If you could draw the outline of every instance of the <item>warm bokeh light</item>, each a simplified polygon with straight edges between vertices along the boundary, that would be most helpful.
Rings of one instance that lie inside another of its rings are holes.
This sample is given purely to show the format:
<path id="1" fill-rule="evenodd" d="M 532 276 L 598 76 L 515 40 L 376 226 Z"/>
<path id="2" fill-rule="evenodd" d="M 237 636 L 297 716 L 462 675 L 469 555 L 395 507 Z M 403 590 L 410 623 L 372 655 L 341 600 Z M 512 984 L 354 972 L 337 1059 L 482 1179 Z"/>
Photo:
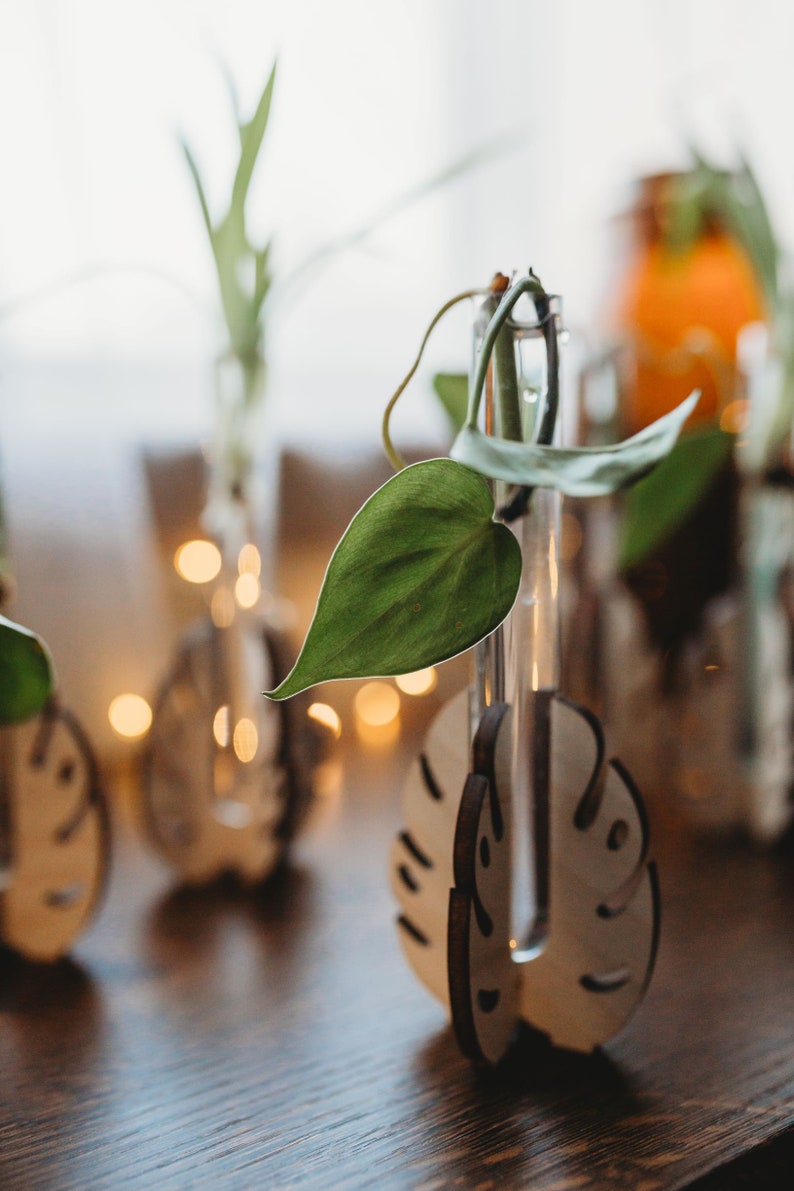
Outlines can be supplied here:
<path id="1" fill-rule="evenodd" d="M 142 696 L 132 693 L 123 693 L 113 699 L 108 710 L 108 718 L 112 728 L 120 736 L 126 739 L 139 739 L 147 733 L 151 725 L 152 719 L 152 711 L 150 705 Z"/>
<path id="2" fill-rule="evenodd" d="M 399 715 L 388 723 L 381 725 L 369 725 L 359 718 L 356 719 L 356 733 L 359 743 L 369 750 L 383 752 L 392 748 L 397 744 L 400 736 L 400 719 Z"/>
<path id="3" fill-rule="evenodd" d="M 394 682 L 403 693 L 417 696 L 429 693 L 436 688 L 438 680 L 437 670 L 433 667 L 429 667 L 418 671 L 396 677 Z"/>
<path id="4" fill-rule="evenodd" d="M 240 575 L 235 584 L 235 598 L 240 607 L 247 609 L 252 608 L 257 602 L 261 593 L 261 587 L 258 579 L 254 574 L 246 572 Z"/>
<path id="5" fill-rule="evenodd" d="M 676 773 L 677 789 L 679 789 L 685 798 L 692 802 L 705 801 L 715 796 L 716 790 L 714 773 L 705 766 L 687 765 L 680 767 Z"/>
<path id="6" fill-rule="evenodd" d="M 234 751 L 239 760 L 245 763 L 252 761 L 256 755 L 258 747 L 258 734 L 256 726 L 253 721 L 247 718 L 241 718 L 234 727 L 233 744 Z"/>
<path id="7" fill-rule="evenodd" d="M 213 735 L 219 747 L 223 748 L 227 747 L 229 740 L 229 709 L 228 705 L 223 705 L 216 712 L 213 722 Z"/>
<path id="8" fill-rule="evenodd" d="M 310 705 L 307 713 L 310 718 L 321 725 L 330 730 L 335 738 L 339 739 L 341 732 L 341 721 L 337 712 L 330 705 L 319 702 L 315 702 Z"/>
<path id="9" fill-rule="evenodd" d="M 207 540 L 195 539 L 182 544 L 175 553 L 174 564 L 181 577 L 189 582 L 199 584 L 209 582 L 219 574 L 221 567 L 221 555 L 217 545 Z"/>
<path id="10" fill-rule="evenodd" d="M 317 766 L 314 772 L 313 788 L 316 795 L 329 802 L 335 802 L 340 798 L 343 787 L 344 768 L 340 760 L 332 759 Z"/>
<path id="11" fill-rule="evenodd" d="M 720 427 L 723 432 L 734 434 L 741 434 L 748 426 L 750 415 L 749 403 L 745 398 L 731 401 L 723 410 L 720 417 Z"/>
<path id="12" fill-rule="evenodd" d="M 356 694 L 354 701 L 354 708 L 357 719 L 361 723 L 370 727 L 383 727 L 398 719 L 400 708 L 400 700 L 397 691 L 387 683 L 374 680 L 363 685 Z"/>
<path id="13" fill-rule="evenodd" d="M 250 543 L 248 543 L 241 548 L 238 557 L 238 571 L 240 575 L 249 574 L 259 579 L 261 571 L 261 556 L 256 546 Z"/>
<path id="14" fill-rule="evenodd" d="M 220 587 L 213 593 L 210 606 L 210 613 L 214 625 L 219 628 L 227 628 L 233 623 L 236 610 L 235 600 L 231 592 L 226 586 Z"/>

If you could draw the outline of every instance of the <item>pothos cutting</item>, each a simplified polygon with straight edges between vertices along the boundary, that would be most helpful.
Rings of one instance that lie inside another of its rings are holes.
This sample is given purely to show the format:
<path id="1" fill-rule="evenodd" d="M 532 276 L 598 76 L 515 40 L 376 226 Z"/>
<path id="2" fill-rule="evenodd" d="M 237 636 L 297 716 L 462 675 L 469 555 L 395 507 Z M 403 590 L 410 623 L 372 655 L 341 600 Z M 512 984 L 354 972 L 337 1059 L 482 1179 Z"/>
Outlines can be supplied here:
<path id="1" fill-rule="evenodd" d="M 473 646 L 499 626 L 509 613 L 519 589 L 522 565 L 521 548 L 508 523 L 531 513 L 533 489 L 547 486 L 576 497 L 602 496 L 626 487 L 645 475 L 668 454 L 699 398 L 697 393 L 631 438 L 611 446 L 570 448 L 554 445 L 559 399 L 555 384 L 548 394 L 542 416 L 534 420 L 523 415 L 517 385 L 508 382 L 510 366 L 503 350 L 511 314 L 521 298 L 532 303 L 549 352 L 556 352 L 556 318 L 551 311 L 550 296 L 531 270 L 510 284 L 498 275 L 490 290 L 494 311 L 485 331 L 470 389 L 465 422 L 448 456 L 405 466 L 389 435 L 389 418 L 395 401 L 417 368 L 418 359 L 386 409 L 383 442 L 398 472 L 370 497 L 351 521 L 330 561 L 307 636 L 294 668 L 269 697 L 282 700 L 318 683 L 334 679 L 400 675 L 440 663 Z M 502 374 L 495 435 L 481 428 L 481 407 L 491 357 Z M 503 481 L 517 489 L 497 512 L 490 482 Z M 422 348 L 441 315 L 459 300 L 473 296 L 470 292 L 446 303 L 429 327 Z"/>

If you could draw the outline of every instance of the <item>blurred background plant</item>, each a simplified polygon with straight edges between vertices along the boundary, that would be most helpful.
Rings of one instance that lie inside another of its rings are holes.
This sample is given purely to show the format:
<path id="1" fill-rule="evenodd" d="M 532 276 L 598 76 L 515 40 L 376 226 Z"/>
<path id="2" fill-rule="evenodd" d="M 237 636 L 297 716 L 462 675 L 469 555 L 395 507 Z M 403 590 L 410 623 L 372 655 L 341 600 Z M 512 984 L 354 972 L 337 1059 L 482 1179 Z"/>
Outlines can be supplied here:
<path id="1" fill-rule="evenodd" d="M 316 247 L 295 266 L 275 279 L 271 265 L 272 236 L 260 248 L 253 244 L 247 214 L 248 197 L 269 122 L 277 71 L 275 61 L 251 117 L 244 120 L 233 76 L 224 70 L 239 140 L 239 155 L 225 212 L 213 218 L 202 175 L 190 145 L 182 138 L 182 148 L 195 188 L 214 263 L 226 340 L 217 363 L 215 439 L 211 454 L 210 489 L 206 517 L 210 527 L 222 531 L 227 518 L 223 506 L 246 495 L 258 442 L 255 418 L 264 397 L 266 382 L 266 327 L 271 304 L 291 301 L 339 254 L 363 244 L 376 229 L 408 207 L 475 167 L 519 145 L 517 137 L 497 137 L 435 170 L 423 180 L 398 193 L 360 225 Z"/>
<path id="2" fill-rule="evenodd" d="M 189 145 L 183 139 L 182 146 L 193 180 L 210 244 L 217 277 L 221 307 L 228 340 L 228 353 L 239 365 L 242 382 L 238 391 L 222 405 L 223 389 L 219 391 L 217 456 L 214 461 L 221 471 L 224 486 L 231 492 L 242 492 L 249 477 L 253 449 L 246 417 L 261 400 L 265 379 L 263 306 L 271 285 L 269 265 L 270 242 L 259 248 L 252 245 L 246 219 L 246 205 L 251 182 L 269 120 L 276 70 L 274 63 L 252 116 L 248 121 L 241 117 L 237 93 L 230 78 L 229 86 L 239 138 L 240 152 L 234 175 L 228 207 L 224 215 L 213 220 L 199 169 Z"/>
<path id="3" fill-rule="evenodd" d="M 696 385 L 703 394 L 689 429 L 663 466 L 624 497 L 617 566 L 641 604 L 651 638 L 669 659 L 665 677 L 674 683 L 676 662 L 687 639 L 701 627 L 705 606 L 737 579 L 740 473 L 760 475 L 772 467 L 791 432 L 790 398 L 782 388 L 776 395 L 772 419 L 758 397 L 751 402 L 749 368 L 759 369 L 758 345 L 778 336 L 785 322 L 779 284 L 780 252 L 758 181 L 744 158 L 732 169 L 717 167 L 694 149 L 690 170 L 643 179 L 632 215 L 633 252 L 613 304 L 618 399 L 614 416 L 624 431 L 640 429 Z"/>
<path id="4" fill-rule="evenodd" d="M 763 318 L 769 329 L 768 355 L 780 362 L 771 394 L 755 394 L 755 402 L 750 401 L 740 429 L 745 442 L 744 468 L 754 474 L 768 475 L 783 467 L 790 468 L 794 419 L 794 292 L 786 275 L 784 255 L 759 182 L 749 162 L 741 155 L 736 169 L 721 169 L 692 148 L 693 168 L 678 180 L 674 188 L 668 241 L 674 252 L 689 252 L 713 220 L 718 221 L 744 251 L 752 267 L 763 298 Z M 764 363 L 756 357 L 750 364 Z"/>

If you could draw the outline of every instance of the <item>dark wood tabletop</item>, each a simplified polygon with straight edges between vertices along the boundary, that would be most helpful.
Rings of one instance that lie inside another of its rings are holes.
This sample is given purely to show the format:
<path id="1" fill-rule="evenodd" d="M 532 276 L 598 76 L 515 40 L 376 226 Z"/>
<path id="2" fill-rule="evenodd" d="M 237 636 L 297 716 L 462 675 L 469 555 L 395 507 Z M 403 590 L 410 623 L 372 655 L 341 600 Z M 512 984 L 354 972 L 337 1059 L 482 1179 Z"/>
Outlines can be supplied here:
<path id="1" fill-rule="evenodd" d="M 459 1056 L 441 1009 L 414 979 L 399 951 L 387 878 L 387 848 L 400 823 L 399 790 L 414 743 L 410 730 L 388 751 L 341 746 L 341 791 L 320 801 L 283 871 L 261 888 L 247 891 L 230 882 L 199 891 L 175 888 L 167 870 L 147 851 L 124 804 L 117 813 L 116 852 L 106 905 L 69 958 L 51 967 L 36 967 L 5 954 L 0 965 L 0 1185 L 4 1188 L 492 1187 L 657 1189 L 789 1186 L 794 1134 L 794 849 L 785 845 L 764 854 L 744 846 L 698 842 L 660 823 L 655 841 L 663 895 L 663 926 L 655 976 L 643 1006 L 620 1036 L 590 1058 L 555 1052 L 530 1039 L 519 1045 L 505 1069 L 483 1076 Z"/>
<path id="2" fill-rule="evenodd" d="M 483 1075 L 460 1056 L 442 1009 L 416 980 L 400 954 L 387 869 L 391 838 L 402 826 L 400 791 L 426 722 L 468 673 L 451 662 L 435 694 L 404 705 L 403 733 L 391 747 L 359 742 L 349 717 L 330 767 L 337 770 L 279 873 L 262 887 L 247 890 L 230 879 L 203 889 L 178 888 L 172 874 L 147 846 L 140 829 L 135 771 L 103 774 L 114 817 L 114 853 L 105 903 L 66 961 L 41 967 L 0 952 L 0 1191 L 79 1188 L 422 1188 L 632 1189 L 696 1187 L 703 1191 L 790 1186 L 794 1156 L 794 843 L 764 853 L 743 845 L 696 839 L 656 808 L 652 814 L 652 847 L 658 863 L 662 896 L 662 928 L 656 968 L 646 999 L 623 1033 L 591 1057 L 556 1051 L 525 1037 L 502 1070 Z M 308 504 L 294 511 L 280 583 L 306 623 L 339 526 L 325 524 L 326 504 Z M 350 687 L 342 683 L 333 700 L 349 711 Z M 343 497 L 352 508 L 357 497 L 346 478 Z M 290 483 L 298 495 L 319 485 Z M 341 525 L 349 512 L 330 502 Z"/>

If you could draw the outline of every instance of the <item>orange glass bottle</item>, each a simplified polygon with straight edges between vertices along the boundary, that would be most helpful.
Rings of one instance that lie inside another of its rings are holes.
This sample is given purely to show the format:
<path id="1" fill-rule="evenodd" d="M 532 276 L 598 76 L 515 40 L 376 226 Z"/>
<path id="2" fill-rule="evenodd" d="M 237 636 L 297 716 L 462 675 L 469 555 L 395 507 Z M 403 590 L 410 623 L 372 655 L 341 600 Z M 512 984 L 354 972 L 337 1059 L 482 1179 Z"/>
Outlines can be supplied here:
<path id="1" fill-rule="evenodd" d="M 703 392 L 691 424 L 715 421 L 736 395 L 735 368 L 737 338 L 744 325 L 766 319 L 765 304 L 757 277 L 744 251 L 711 214 L 704 212 L 699 233 L 691 244 L 678 250 L 669 244 L 668 235 L 673 191 L 680 178 L 667 173 L 642 180 L 631 218 L 631 240 L 628 265 L 619 287 L 615 315 L 616 331 L 633 346 L 621 389 L 621 420 L 624 432 L 633 433 L 673 408 L 696 387 Z"/>

